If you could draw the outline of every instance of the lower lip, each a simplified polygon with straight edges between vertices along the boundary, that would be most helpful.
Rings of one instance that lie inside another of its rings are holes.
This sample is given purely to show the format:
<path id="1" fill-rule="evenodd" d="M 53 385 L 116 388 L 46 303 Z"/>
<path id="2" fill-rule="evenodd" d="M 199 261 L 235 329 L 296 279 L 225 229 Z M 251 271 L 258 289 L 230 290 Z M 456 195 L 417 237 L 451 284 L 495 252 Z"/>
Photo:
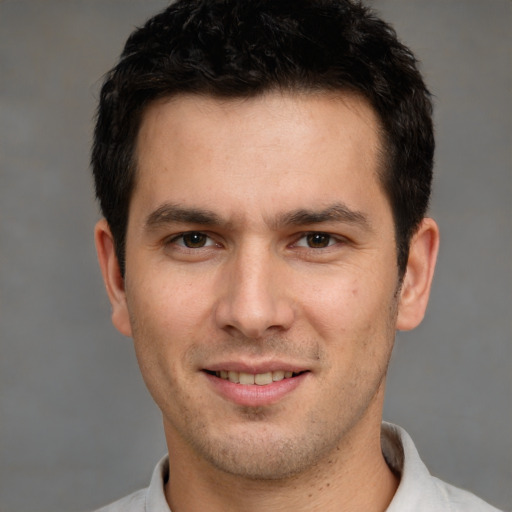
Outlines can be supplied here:
<path id="1" fill-rule="evenodd" d="M 203 372 L 206 377 L 217 393 L 226 399 L 238 405 L 244 406 L 255 407 L 269 405 L 273 404 L 281 400 L 302 384 L 309 374 L 309 372 L 302 373 L 294 377 L 288 378 L 266 385 L 244 385 L 232 382 L 228 380 L 220 378 L 205 372 Z"/>

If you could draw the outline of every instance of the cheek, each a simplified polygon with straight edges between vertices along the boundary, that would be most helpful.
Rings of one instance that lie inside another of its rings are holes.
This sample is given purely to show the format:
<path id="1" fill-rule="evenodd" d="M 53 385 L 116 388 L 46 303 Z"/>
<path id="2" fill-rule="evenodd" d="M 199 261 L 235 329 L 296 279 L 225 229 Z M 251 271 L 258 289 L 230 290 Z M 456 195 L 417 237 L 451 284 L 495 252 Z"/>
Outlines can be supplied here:
<path id="1" fill-rule="evenodd" d="M 166 271 L 155 266 L 156 272 L 147 273 L 136 282 L 131 283 L 127 279 L 127 297 L 137 359 L 147 385 L 154 396 L 155 388 L 161 388 L 166 385 L 173 388 L 189 375 L 184 371 L 191 366 L 186 356 L 198 341 L 212 339 L 212 290 L 208 291 L 208 280 L 185 276 L 178 271 Z"/>
<path id="2" fill-rule="evenodd" d="M 178 337 L 189 337 L 192 330 L 197 330 L 199 326 L 203 325 L 211 305 L 209 303 L 212 295 L 206 291 L 207 284 L 202 280 L 188 278 L 175 271 L 173 272 L 158 272 L 145 277 L 128 290 L 128 302 L 132 324 L 143 324 L 143 328 L 156 342 L 168 340 Z M 135 290 L 133 294 L 129 293 L 130 289 Z"/>
<path id="3" fill-rule="evenodd" d="M 306 320 L 322 338 L 338 347 L 342 345 L 348 350 L 366 349 L 369 344 L 376 338 L 389 338 L 393 336 L 392 331 L 389 327 L 393 320 L 394 288 L 390 281 L 386 282 L 385 278 L 374 279 L 365 275 L 345 279 L 341 278 L 337 279 L 333 278 L 326 280 L 322 283 L 310 288 L 308 294 L 302 294 L 303 300 L 301 306 Z"/>
<path id="4" fill-rule="evenodd" d="M 349 279 L 331 276 L 301 290 L 299 296 L 302 309 L 309 321 L 324 332 L 332 331 L 337 333 L 341 333 L 356 327 L 364 320 L 366 309 L 371 305 L 367 302 L 369 298 L 360 279 L 354 278 Z"/>
<path id="5" fill-rule="evenodd" d="M 186 315 L 182 314 L 177 306 L 179 300 L 170 300 L 164 295 L 155 296 L 149 289 L 136 298 L 132 298 L 130 312 L 135 352 L 142 376 L 148 389 L 154 400 L 164 412 L 172 408 L 172 403 L 176 402 L 175 407 L 184 402 L 177 399 L 183 395 L 183 387 L 182 382 L 184 378 L 182 363 L 190 336 L 189 321 Z"/>

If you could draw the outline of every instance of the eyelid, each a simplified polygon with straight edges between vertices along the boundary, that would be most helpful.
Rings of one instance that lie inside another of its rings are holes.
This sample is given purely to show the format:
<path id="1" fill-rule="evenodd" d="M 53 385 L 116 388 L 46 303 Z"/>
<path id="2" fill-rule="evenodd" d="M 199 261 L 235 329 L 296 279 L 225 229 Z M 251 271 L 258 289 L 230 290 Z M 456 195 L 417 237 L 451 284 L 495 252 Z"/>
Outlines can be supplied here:
<path id="1" fill-rule="evenodd" d="M 315 251 L 324 250 L 334 246 L 341 243 L 342 244 L 347 242 L 347 238 L 340 235 L 336 235 L 328 232 L 322 231 L 308 231 L 300 234 L 300 235 L 292 245 L 292 247 L 298 247 Z M 298 242 L 308 239 L 306 238 L 311 235 L 322 235 L 330 238 L 329 243 L 326 247 L 320 248 L 316 248 L 308 246 L 306 242 L 302 244 Z"/>
<path id="2" fill-rule="evenodd" d="M 198 230 L 189 230 L 171 235 L 162 240 L 164 245 L 173 245 L 185 250 L 196 251 L 199 249 L 205 249 L 213 247 L 221 247 L 223 244 L 216 240 L 216 238 L 206 231 Z M 289 247 L 296 247 L 314 251 L 325 250 L 337 245 L 347 243 L 348 239 L 342 235 L 338 235 L 323 231 L 310 230 L 310 231 L 303 232 L 294 237 L 294 241 Z M 191 234 L 196 234 L 205 236 L 207 239 L 205 245 L 198 247 L 188 247 L 184 242 L 184 237 Z M 307 241 L 307 237 L 313 235 L 322 235 L 330 238 L 327 246 L 317 248 L 308 246 Z"/>
<path id="3" fill-rule="evenodd" d="M 206 232 L 198 230 L 190 230 L 178 233 L 166 238 L 164 241 L 164 245 L 175 245 L 186 250 L 195 250 L 219 246 L 219 244 Z M 184 236 L 191 234 L 196 234 L 205 236 L 207 238 L 207 242 L 203 246 L 194 248 L 186 246 L 183 240 Z"/>

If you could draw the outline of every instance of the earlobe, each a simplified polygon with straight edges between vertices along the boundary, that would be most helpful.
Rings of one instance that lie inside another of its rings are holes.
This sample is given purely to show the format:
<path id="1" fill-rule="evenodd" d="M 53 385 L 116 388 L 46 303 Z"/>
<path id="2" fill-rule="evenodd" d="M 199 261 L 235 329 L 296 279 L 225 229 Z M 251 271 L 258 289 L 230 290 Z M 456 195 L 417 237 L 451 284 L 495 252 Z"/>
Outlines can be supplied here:
<path id="1" fill-rule="evenodd" d="M 418 326 L 423 319 L 428 302 L 437 256 L 439 244 L 439 228 L 432 218 L 424 218 L 411 241 L 407 266 L 400 292 L 397 321 L 395 326 L 399 330 L 411 330 Z"/>
<path id="2" fill-rule="evenodd" d="M 127 307 L 124 280 L 121 274 L 119 264 L 115 250 L 113 237 L 106 219 L 102 219 L 95 225 L 95 242 L 98 259 L 107 293 L 112 307 L 112 322 L 119 332 L 127 336 L 132 336 L 131 326 Z"/>

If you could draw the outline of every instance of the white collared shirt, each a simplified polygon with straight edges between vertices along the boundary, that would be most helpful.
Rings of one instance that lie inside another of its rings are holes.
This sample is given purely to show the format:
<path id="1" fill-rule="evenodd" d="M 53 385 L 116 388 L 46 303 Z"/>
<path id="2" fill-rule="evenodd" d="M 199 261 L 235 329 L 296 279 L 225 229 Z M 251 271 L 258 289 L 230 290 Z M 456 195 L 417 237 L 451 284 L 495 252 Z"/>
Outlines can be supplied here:
<path id="1" fill-rule="evenodd" d="M 383 453 L 388 464 L 395 473 L 400 476 L 399 486 L 386 512 L 501 512 L 469 492 L 458 488 L 446 483 L 431 475 L 421 459 L 412 440 L 405 430 L 389 423 L 383 423 L 381 440 Z M 95 512 L 171 512 L 165 498 L 164 487 L 169 471 L 169 460 L 167 455 L 156 465 L 149 487 L 138 491 L 124 498 L 98 510 Z"/>

